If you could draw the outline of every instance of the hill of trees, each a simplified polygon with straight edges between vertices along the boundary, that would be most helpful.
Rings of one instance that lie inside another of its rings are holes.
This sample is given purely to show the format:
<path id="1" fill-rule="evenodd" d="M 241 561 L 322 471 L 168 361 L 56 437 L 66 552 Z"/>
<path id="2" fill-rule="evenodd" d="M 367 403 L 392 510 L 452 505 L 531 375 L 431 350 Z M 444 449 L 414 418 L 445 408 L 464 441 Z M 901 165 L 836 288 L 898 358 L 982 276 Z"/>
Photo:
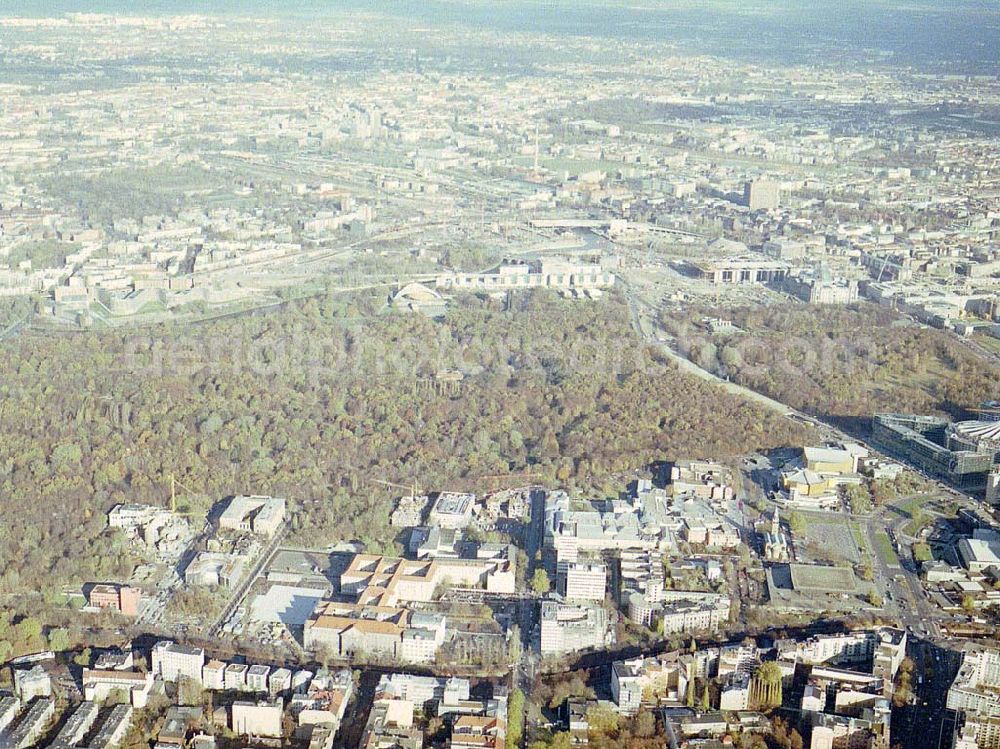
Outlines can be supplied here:
<path id="1" fill-rule="evenodd" d="M 785 304 L 768 307 L 741 307 L 726 309 L 693 308 L 682 317 L 662 314 L 660 323 L 679 339 L 687 356 L 703 367 L 806 412 L 863 428 L 875 411 L 894 411 L 961 416 L 965 410 L 1000 394 L 1000 366 L 969 349 L 948 332 L 918 326 L 885 309 L 864 303 L 853 307 L 825 307 Z M 709 316 L 729 318 L 744 332 L 722 336 L 712 335 L 695 322 Z"/>
<path id="2" fill-rule="evenodd" d="M 170 474 L 208 502 L 243 491 L 288 496 L 294 537 L 304 544 L 360 539 L 379 549 L 391 546 L 388 521 L 393 490 L 372 481 L 418 482 L 425 489 L 487 488 L 482 476 L 532 469 L 545 480 L 569 486 L 614 486 L 614 475 L 659 460 L 688 456 L 722 457 L 808 440 L 803 428 L 681 372 L 644 349 L 631 331 L 623 302 L 613 295 L 600 304 L 581 304 L 538 292 L 522 298 L 516 311 L 504 311 L 497 303 L 468 297 L 441 324 L 415 315 L 376 314 L 383 300 L 332 295 L 291 303 L 272 315 L 219 320 L 185 328 L 56 334 L 29 331 L 0 345 L 0 593 L 40 590 L 63 582 L 122 578 L 136 561 L 121 539 L 106 529 L 105 512 L 117 502 L 167 503 Z M 434 387 L 434 373 L 457 368 L 468 374 L 451 393 Z"/>

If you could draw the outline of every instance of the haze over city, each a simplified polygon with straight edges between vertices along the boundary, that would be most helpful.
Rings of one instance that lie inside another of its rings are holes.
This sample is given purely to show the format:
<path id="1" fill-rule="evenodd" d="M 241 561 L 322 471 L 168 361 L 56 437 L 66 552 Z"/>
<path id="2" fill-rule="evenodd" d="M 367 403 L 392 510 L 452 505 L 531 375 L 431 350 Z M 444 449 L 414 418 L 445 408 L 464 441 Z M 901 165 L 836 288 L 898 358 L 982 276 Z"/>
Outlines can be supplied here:
<path id="1" fill-rule="evenodd" d="M 531 1 L 0 0 L 0 749 L 423 749 L 653 749 L 998 749 L 1000 732 L 1000 4 L 995 2 Z"/>

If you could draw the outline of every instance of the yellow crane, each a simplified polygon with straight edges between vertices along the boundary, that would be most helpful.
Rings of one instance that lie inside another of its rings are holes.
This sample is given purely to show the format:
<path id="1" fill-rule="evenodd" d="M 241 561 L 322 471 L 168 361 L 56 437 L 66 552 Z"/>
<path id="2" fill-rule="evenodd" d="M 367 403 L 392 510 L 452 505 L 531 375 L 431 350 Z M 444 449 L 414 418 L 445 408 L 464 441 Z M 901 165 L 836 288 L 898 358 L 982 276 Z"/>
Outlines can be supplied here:
<path id="1" fill-rule="evenodd" d="M 178 484 L 189 493 L 190 496 L 196 494 L 183 484 L 177 480 L 174 474 L 170 474 L 170 488 L 171 510 L 172 513 L 181 517 L 193 516 L 196 513 L 189 511 L 190 512 L 181 513 L 177 512 L 176 499 L 176 487 Z"/>

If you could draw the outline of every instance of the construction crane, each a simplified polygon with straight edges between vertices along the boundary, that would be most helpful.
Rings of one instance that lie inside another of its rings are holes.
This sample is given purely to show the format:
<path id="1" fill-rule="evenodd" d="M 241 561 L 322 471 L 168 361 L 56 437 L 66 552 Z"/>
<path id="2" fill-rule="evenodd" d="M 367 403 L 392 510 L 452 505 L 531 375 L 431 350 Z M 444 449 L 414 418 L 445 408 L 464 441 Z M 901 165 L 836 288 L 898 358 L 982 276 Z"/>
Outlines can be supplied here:
<path id="1" fill-rule="evenodd" d="M 397 483 L 379 479 L 373 479 L 367 479 L 367 480 L 374 483 L 378 483 L 387 486 L 410 490 L 410 498 L 413 499 L 417 497 L 420 493 L 419 488 L 415 480 L 410 486 Z"/>
<path id="2" fill-rule="evenodd" d="M 183 513 L 177 512 L 176 497 L 176 485 L 178 484 L 191 495 L 196 494 L 182 483 L 177 480 L 174 474 L 170 474 L 170 488 L 171 510 L 172 513 L 181 517 L 186 517 L 194 515 L 195 513 L 190 511 Z"/>
<path id="3" fill-rule="evenodd" d="M 490 492 L 495 492 L 499 490 L 501 484 L 508 480 L 536 479 L 541 477 L 542 473 L 536 472 L 524 471 L 524 472 L 500 474 L 491 474 L 479 477 L 483 480 L 491 480 L 490 487 Z"/>

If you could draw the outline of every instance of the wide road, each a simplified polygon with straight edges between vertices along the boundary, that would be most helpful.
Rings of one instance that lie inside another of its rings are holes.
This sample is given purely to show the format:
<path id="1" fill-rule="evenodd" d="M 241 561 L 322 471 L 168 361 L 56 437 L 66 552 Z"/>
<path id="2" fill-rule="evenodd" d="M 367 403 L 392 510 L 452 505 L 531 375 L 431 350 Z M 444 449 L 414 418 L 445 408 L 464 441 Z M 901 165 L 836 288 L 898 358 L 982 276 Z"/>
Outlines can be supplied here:
<path id="1" fill-rule="evenodd" d="M 827 439 L 851 440 L 848 435 L 832 425 L 823 422 L 788 405 L 756 391 L 725 379 L 699 366 L 673 348 L 666 337 L 662 340 L 654 333 L 658 326 L 653 319 L 657 311 L 655 306 L 640 296 L 623 278 L 621 282 L 625 289 L 629 307 L 632 326 L 638 335 L 648 344 L 654 346 L 679 366 L 681 370 L 694 375 L 721 388 L 730 393 L 742 397 L 799 422 L 811 424 L 819 428 Z"/>

